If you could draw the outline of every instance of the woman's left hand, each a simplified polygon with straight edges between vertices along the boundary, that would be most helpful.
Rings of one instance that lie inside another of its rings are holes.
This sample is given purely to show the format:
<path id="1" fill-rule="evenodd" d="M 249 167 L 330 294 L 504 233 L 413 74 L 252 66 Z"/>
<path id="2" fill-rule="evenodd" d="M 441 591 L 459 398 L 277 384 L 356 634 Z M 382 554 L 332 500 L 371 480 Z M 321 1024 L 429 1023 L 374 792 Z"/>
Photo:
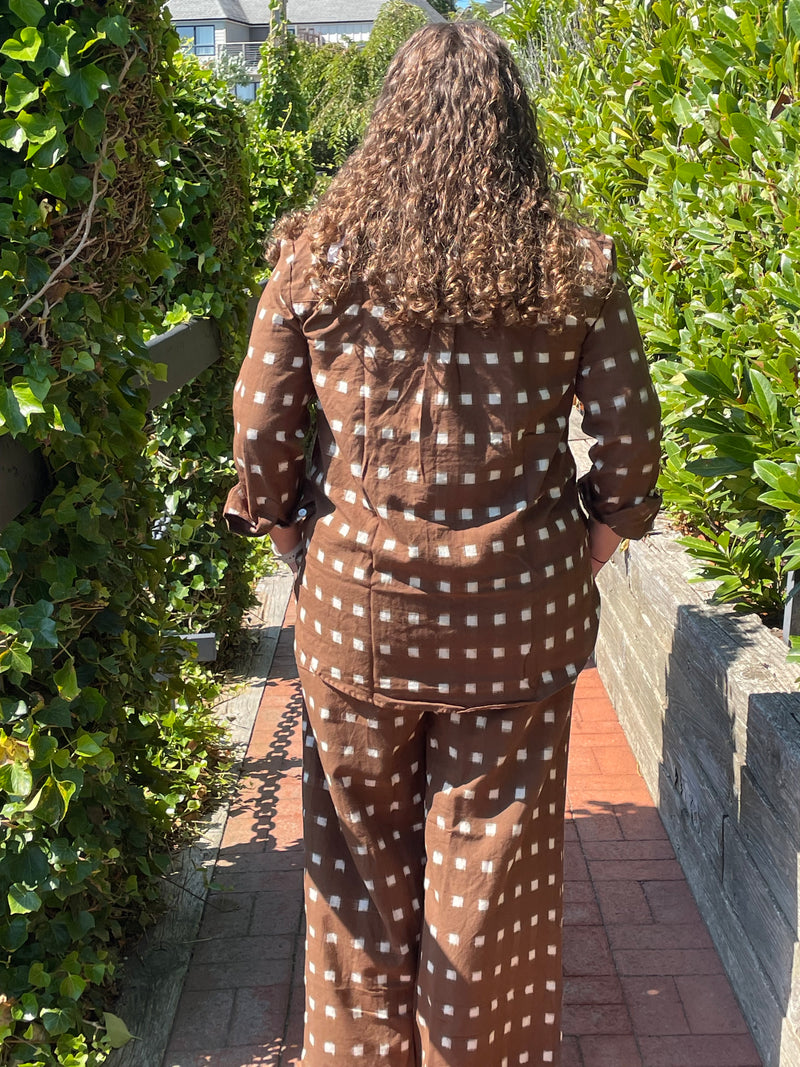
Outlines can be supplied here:
<path id="1" fill-rule="evenodd" d="M 297 574 L 303 557 L 304 547 L 297 524 L 291 524 L 290 526 L 282 527 L 275 526 L 269 533 L 276 553 L 289 567 L 293 574 Z"/>

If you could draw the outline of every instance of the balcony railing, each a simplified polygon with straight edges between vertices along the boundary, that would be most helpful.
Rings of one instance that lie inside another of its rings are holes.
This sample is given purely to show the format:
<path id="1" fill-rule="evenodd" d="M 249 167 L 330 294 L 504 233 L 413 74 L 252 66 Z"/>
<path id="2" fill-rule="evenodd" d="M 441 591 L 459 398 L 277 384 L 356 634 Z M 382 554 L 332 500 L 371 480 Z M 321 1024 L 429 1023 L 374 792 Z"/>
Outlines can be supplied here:
<path id="1" fill-rule="evenodd" d="M 260 50 L 264 42 L 228 42 L 216 45 L 216 57 L 227 56 L 242 58 L 248 70 L 255 72 L 261 58 Z M 325 43 L 324 38 L 314 31 L 306 29 L 294 29 L 290 27 L 290 32 L 294 34 L 297 39 L 318 46 Z"/>
<path id="2" fill-rule="evenodd" d="M 223 44 L 216 45 L 216 57 L 219 58 L 222 56 L 241 57 L 248 69 L 255 71 L 260 61 L 261 57 L 260 50 L 262 46 L 263 42 L 230 42 Z"/>

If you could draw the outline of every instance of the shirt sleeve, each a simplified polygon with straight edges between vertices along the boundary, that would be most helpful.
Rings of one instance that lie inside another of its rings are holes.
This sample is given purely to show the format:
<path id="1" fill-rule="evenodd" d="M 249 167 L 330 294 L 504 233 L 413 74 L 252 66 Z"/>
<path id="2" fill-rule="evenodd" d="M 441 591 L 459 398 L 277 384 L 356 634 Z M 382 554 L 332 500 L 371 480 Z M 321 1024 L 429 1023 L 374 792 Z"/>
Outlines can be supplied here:
<path id="1" fill-rule="evenodd" d="M 582 345 L 576 393 L 584 408 L 583 430 L 597 442 L 588 450 L 592 468 L 579 482 L 581 496 L 589 514 L 610 527 L 622 538 L 640 539 L 650 528 L 660 507 L 660 496 L 655 490 L 660 464 L 660 407 L 644 354 L 641 337 L 626 286 L 617 271 L 614 244 L 609 242 L 604 253 L 610 261 L 612 287 Z"/>
<path id="2" fill-rule="evenodd" d="M 293 242 L 284 242 L 279 260 L 264 290 L 257 309 L 248 349 L 234 389 L 233 408 L 235 427 L 233 454 L 239 480 L 227 497 L 224 515 L 232 532 L 252 536 L 262 536 L 276 525 L 288 525 L 302 494 L 305 478 L 304 441 L 310 425 L 309 402 L 313 393 L 308 347 L 298 312 L 292 302 Z"/>

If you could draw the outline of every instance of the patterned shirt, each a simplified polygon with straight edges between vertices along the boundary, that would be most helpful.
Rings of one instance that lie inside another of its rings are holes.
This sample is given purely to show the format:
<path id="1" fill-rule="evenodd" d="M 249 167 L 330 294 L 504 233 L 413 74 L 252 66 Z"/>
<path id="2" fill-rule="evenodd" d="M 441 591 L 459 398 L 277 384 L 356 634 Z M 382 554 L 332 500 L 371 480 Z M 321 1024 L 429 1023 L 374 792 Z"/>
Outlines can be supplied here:
<path id="1" fill-rule="evenodd" d="M 280 258 L 261 299 L 234 397 L 234 454 L 240 477 L 226 504 L 226 518 L 234 531 L 256 536 L 292 521 L 301 502 L 312 501 L 313 517 L 306 523 L 307 555 L 298 592 L 297 653 L 300 665 L 337 689 L 378 704 L 397 700 L 423 702 L 442 708 L 479 708 L 540 700 L 572 681 L 594 648 L 600 603 L 592 575 L 584 508 L 625 538 L 639 538 L 648 530 L 658 510 L 659 410 L 626 287 L 617 273 L 613 243 L 586 230 L 583 297 L 559 331 L 539 324 L 486 329 L 467 322 L 390 326 L 360 286 L 334 306 L 320 302 L 307 279 L 312 258 L 307 237 L 283 244 Z M 576 396 L 584 406 L 583 428 L 596 442 L 590 453 L 592 467 L 579 486 L 567 440 L 570 413 Z M 316 400 L 316 436 L 308 463 L 303 450 L 312 422 L 310 400 Z M 610 272 L 613 283 L 601 299 L 590 282 L 600 272 Z"/>

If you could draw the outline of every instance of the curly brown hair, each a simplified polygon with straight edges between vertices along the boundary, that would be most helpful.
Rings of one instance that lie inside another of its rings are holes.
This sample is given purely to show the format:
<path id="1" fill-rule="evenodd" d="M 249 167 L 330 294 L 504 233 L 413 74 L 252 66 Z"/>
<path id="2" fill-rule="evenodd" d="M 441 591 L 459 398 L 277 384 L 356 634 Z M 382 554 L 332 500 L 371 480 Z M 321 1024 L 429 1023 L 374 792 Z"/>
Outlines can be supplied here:
<path id="1" fill-rule="evenodd" d="M 587 232 L 564 217 L 537 127 L 535 112 L 508 46 L 491 30 L 477 21 L 429 25 L 415 32 L 399 49 L 389 68 L 361 146 L 349 158 L 314 209 L 287 217 L 276 229 L 276 239 L 309 233 L 313 260 L 311 280 L 321 299 L 336 301 L 356 284 L 364 283 L 373 302 L 384 306 L 387 320 L 426 324 L 447 318 L 482 325 L 528 323 L 546 316 L 554 325 L 573 308 L 579 287 L 580 239 Z"/>

